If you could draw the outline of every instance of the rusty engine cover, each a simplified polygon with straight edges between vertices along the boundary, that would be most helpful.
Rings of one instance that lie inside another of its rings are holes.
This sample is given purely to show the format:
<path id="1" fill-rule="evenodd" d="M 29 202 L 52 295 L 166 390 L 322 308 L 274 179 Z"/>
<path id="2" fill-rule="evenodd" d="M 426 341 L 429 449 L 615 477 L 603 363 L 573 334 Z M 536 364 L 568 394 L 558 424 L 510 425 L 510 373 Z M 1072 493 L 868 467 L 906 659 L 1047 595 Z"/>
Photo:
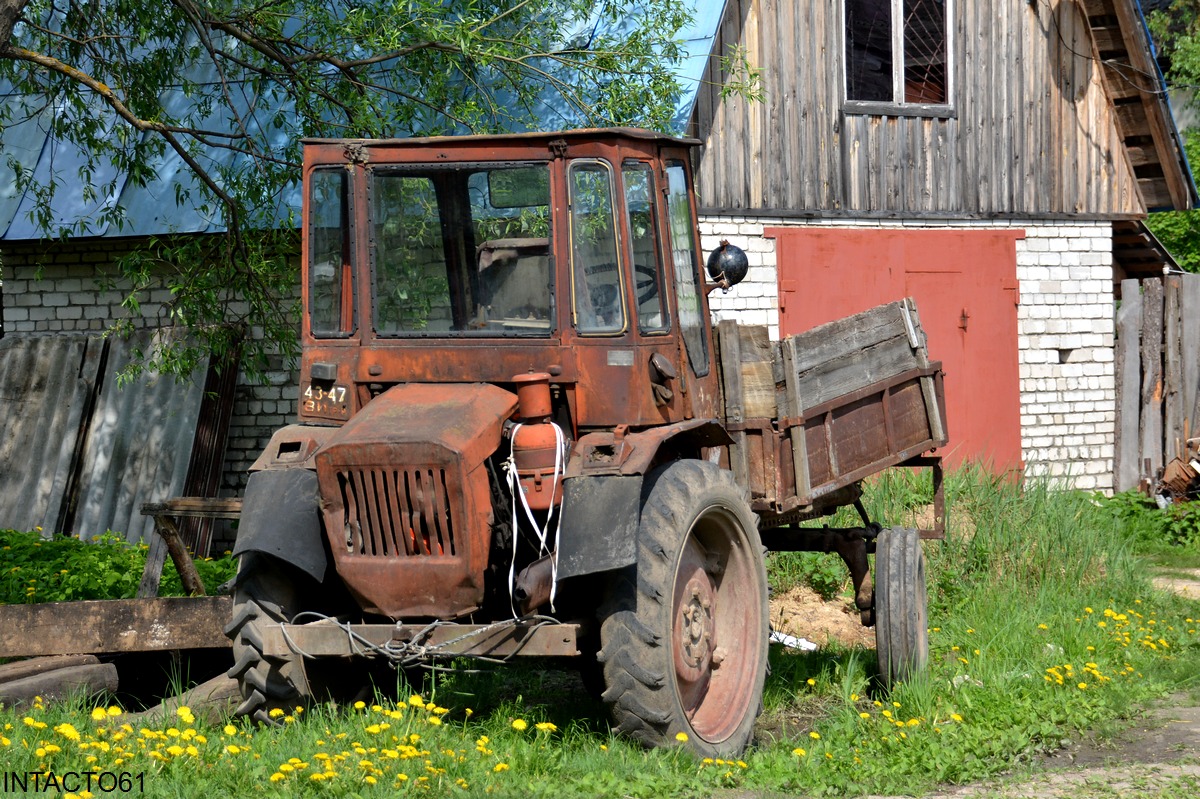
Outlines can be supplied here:
<path id="1" fill-rule="evenodd" d="M 419 617 L 453 619 L 473 612 L 482 602 L 492 519 L 490 488 L 484 462 L 500 445 L 503 424 L 517 407 L 516 395 L 489 384 L 401 384 L 372 400 L 315 456 L 326 531 L 338 574 L 364 610 L 397 619 Z"/>

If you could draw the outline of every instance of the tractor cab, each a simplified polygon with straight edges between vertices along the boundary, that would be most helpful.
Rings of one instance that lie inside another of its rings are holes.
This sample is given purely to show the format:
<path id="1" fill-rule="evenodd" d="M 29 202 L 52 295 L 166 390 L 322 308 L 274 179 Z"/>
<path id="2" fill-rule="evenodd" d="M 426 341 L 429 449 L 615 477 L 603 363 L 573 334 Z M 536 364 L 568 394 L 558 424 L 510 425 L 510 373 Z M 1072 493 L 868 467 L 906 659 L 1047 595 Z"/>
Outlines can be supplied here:
<path id="1" fill-rule="evenodd" d="M 349 420 L 374 397 L 400 383 L 490 383 L 511 387 L 517 374 L 549 373 L 557 415 L 573 433 L 625 425 L 635 429 L 713 415 L 715 396 L 713 357 L 692 197 L 689 151 L 696 142 L 629 128 L 504 136 L 357 141 L 307 140 L 304 159 L 303 344 L 300 420 L 325 425 Z"/>

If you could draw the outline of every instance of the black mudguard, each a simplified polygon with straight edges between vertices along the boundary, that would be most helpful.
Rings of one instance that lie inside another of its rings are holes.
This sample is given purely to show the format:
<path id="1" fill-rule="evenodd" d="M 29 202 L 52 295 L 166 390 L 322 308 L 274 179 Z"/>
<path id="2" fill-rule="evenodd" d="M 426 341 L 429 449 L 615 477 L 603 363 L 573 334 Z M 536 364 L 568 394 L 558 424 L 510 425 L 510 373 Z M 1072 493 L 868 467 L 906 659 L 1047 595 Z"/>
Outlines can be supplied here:
<path id="1" fill-rule="evenodd" d="M 598 475 L 566 478 L 563 484 L 562 525 L 558 547 L 557 576 L 559 580 L 618 569 L 633 564 L 637 556 L 637 534 L 640 518 L 641 493 L 643 479 L 641 475 Z"/>
<path id="2" fill-rule="evenodd" d="M 328 563 L 320 520 L 318 482 L 316 472 L 305 469 L 255 471 L 249 477 L 243 499 L 243 506 L 233 555 L 254 551 L 271 555 L 293 565 L 319 582 L 323 582 Z"/>

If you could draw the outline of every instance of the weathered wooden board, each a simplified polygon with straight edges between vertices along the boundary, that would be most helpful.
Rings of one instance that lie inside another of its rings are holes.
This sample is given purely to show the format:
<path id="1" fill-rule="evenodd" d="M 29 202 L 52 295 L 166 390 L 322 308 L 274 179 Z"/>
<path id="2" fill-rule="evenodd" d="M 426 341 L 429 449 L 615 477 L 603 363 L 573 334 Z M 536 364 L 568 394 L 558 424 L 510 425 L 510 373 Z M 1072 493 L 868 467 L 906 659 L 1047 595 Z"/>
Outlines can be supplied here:
<path id="1" fill-rule="evenodd" d="M 1140 415 L 1142 300 L 1139 281 L 1135 279 L 1122 280 L 1122 300 L 1116 316 L 1117 337 L 1116 342 L 1117 414 L 1118 426 L 1116 441 L 1114 475 L 1114 487 L 1118 492 L 1136 488 L 1140 475 Z"/>
<path id="2" fill-rule="evenodd" d="M 1161 279 L 1143 280 L 1143 306 L 1141 354 L 1142 365 L 1140 453 L 1142 472 L 1149 477 L 1154 476 L 1163 465 L 1163 417 L 1162 413 L 1163 393 L 1162 348 L 1163 306 L 1163 288 Z"/>
<path id="3" fill-rule="evenodd" d="M 1182 285 L 1178 275 L 1164 278 L 1163 360 L 1164 368 L 1164 461 L 1168 462 L 1173 458 L 1185 455 L 1183 423 L 1183 396 L 1181 387 L 1183 353 L 1181 349 L 1181 322 L 1180 318 Z"/>
<path id="4" fill-rule="evenodd" d="M 1182 402 L 1188 438 L 1200 435 L 1200 275 L 1180 275 L 1182 283 L 1181 300 L 1181 351 L 1183 355 L 1181 367 L 1181 382 Z"/>
<path id="5" fill-rule="evenodd" d="M 18 660 L 0 665 L 0 683 L 16 680 L 35 675 L 74 666 L 94 664 L 101 662 L 93 655 L 61 655 Z"/>
<path id="6" fill-rule="evenodd" d="M 0 702 L 8 706 L 28 704 L 38 697 L 48 700 L 63 699 L 81 693 L 91 696 L 99 694 L 116 692 L 118 685 L 118 675 L 116 667 L 110 663 L 94 663 L 71 666 L 32 675 L 0 684 Z"/>
<path id="7" fill-rule="evenodd" d="M 64 654 L 109 653 L 187 649 L 223 648 L 231 645 L 222 631 L 231 614 L 231 601 L 228 596 L 212 597 L 86 601 L 0 606 L 0 657 L 21 657 Z"/>
<path id="8" fill-rule="evenodd" d="M 800 409 L 811 408 L 852 393 L 882 380 L 928 365 L 924 335 L 912 299 L 906 299 L 883 305 L 785 338 L 782 344 L 789 370 L 794 370 L 796 390 Z"/>

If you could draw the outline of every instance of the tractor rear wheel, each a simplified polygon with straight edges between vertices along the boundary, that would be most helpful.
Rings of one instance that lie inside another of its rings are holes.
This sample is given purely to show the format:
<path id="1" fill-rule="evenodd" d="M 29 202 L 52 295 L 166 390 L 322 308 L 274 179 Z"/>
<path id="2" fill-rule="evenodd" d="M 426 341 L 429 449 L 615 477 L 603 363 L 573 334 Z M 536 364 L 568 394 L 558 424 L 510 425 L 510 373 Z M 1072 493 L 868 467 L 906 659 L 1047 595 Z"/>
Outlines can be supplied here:
<path id="1" fill-rule="evenodd" d="M 923 554 L 918 530 L 895 527 L 880 532 L 876 542 L 875 569 L 875 617 L 876 645 L 880 678 L 883 684 L 888 688 L 921 672 L 926 668 L 928 656 L 927 594 Z"/>
<path id="2" fill-rule="evenodd" d="M 601 611 L 601 661 L 606 689 L 602 697 L 611 707 L 617 729 L 648 746 L 661 746 L 684 740 L 703 756 L 736 756 L 749 744 L 761 706 L 767 659 L 769 613 L 765 564 L 755 516 L 732 474 L 704 461 L 686 460 L 670 463 L 649 476 L 639 527 L 636 565 L 617 579 Z"/>

